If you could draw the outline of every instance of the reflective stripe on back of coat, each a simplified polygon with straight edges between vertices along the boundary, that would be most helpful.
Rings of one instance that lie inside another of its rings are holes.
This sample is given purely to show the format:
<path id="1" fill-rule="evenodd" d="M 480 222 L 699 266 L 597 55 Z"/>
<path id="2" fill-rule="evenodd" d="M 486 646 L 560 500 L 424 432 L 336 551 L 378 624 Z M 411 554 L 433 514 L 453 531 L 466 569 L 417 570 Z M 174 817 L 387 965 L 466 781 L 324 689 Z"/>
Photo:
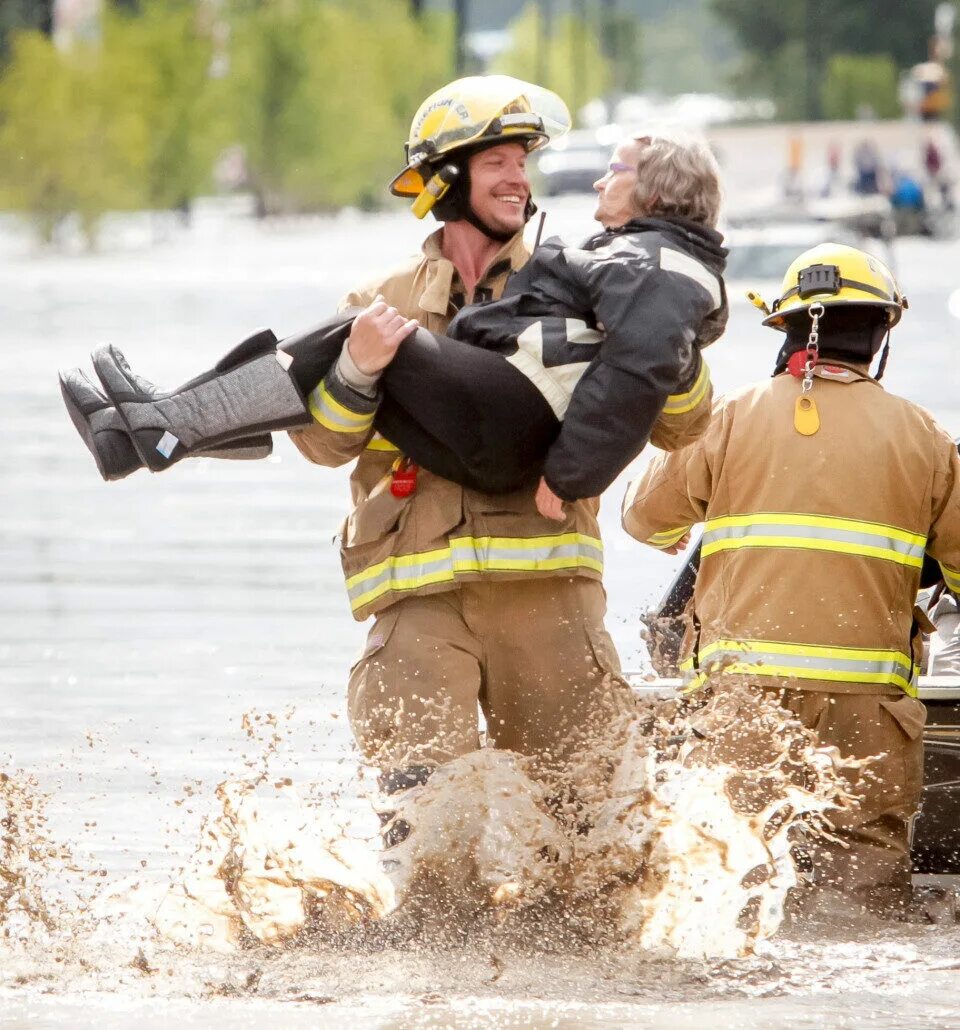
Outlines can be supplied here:
<path id="1" fill-rule="evenodd" d="M 704 559 L 717 552 L 762 547 L 796 548 L 825 551 L 853 556 L 879 559 L 917 568 L 922 566 L 926 536 L 879 523 L 827 516 L 793 513 L 753 513 L 709 519 L 705 524 L 702 541 L 702 555 Z"/>

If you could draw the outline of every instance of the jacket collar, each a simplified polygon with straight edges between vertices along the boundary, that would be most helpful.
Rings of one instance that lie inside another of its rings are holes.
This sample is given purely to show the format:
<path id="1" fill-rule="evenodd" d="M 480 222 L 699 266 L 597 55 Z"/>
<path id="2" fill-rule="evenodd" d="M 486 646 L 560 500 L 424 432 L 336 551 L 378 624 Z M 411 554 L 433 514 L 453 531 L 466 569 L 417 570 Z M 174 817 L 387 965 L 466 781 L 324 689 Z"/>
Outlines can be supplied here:
<path id="1" fill-rule="evenodd" d="M 676 243 L 694 250 L 698 258 L 719 274 L 723 272 L 728 251 L 723 245 L 723 235 L 716 230 L 696 222 L 677 216 L 637 217 L 618 227 L 606 228 L 588 239 L 584 245 L 584 249 L 594 249 L 610 242 L 615 236 L 653 232 L 658 233 L 671 239 Z"/>
<path id="2" fill-rule="evenodd" d="M 443 256 L 441 249 L 442 229 L 438 229 L 424 240 L 422 249 L 426 262 L 426 284 L 419 303 L 422 310 L 444 316 L 448 315 L 450 299 L 455 279 L 460 280 L 452 261 Z M 485 270 L 477 287 L 488 286 L 495 280 L 507 275 L 523 266 L 529 258 L 529 252 L 525 244 L 522 229 L 498 250 Z"/>
<path id="3" fill-rule="evenodd" d="M 821 355 L 813 371 L 814 376 L 825 380 L 846 383 L 851 383 L 865 381 L 871 383 L 883 389 L 882 385 L 870 375 L 869 364 L 840 359 L 835 359 Z M 791 374 L 788 368 L 774 372 L 775 376 Z"/>

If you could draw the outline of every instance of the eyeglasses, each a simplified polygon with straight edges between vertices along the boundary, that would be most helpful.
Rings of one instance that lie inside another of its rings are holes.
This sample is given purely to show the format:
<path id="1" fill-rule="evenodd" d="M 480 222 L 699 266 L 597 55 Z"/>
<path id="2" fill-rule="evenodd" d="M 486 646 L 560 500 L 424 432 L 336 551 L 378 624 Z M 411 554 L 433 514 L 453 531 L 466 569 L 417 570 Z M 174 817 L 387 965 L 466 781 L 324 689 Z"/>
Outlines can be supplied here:
<path id="1" fill-rule="evenodd" d="M 611 161 L 607 167 L 608 174 L 614 174 L 629 171 L 636 171 L 636 166 L 632 164 L 616 161 Z"/>

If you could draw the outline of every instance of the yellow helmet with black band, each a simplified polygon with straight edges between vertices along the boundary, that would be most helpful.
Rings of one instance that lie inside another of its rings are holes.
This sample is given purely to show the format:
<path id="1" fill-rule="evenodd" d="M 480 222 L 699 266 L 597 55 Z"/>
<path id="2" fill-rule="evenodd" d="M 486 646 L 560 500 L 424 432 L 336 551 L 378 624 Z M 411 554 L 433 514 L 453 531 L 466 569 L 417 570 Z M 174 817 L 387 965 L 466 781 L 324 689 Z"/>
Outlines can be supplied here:
<path id="1" fill-rule="evenodd" d="M 773 303 L 762 324 L 785 331 L 791 315 L 805 314 L 811 305 L 820 304 L 827 310 L 832 306 L 865 306 L 882 307 L 886 312 L 887 324 L 890 328 L 898 323 L 907 303 L 892 273 L 882 261 L 863 251 L 843 244 L 823 243 L 805 252 L 792 262 L 784 276 L 780 295 Z M 755 295 L 750 299 L 764 311 L 764 306 Z"/>
<path id="2" fill-rule="evenodd" d="M 390 191 L 397 196 L 414 198 L 413 210 L 417 217 L 424 217 L 464 173 L 461 157 L 475 152 L 483 147 L 512 142 L 522 143 L 529 152 L 566 133 L 571 123 L 569 111 L 559 96 L 551 91 L 509 76 L 491 75 L 458 79 L 435 92 L 423 102 L 412 121 L 408 140 L 405 145 L 406 166 L 390 183 Z"/>

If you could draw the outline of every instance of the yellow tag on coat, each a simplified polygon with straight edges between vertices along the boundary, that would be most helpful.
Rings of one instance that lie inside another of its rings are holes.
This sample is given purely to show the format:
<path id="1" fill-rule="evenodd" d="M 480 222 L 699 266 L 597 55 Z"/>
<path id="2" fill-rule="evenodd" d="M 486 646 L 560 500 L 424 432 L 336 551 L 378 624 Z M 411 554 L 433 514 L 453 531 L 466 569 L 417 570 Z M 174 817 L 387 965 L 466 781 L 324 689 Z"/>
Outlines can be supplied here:
<path id="1" fill-rule="evenodd" d="M 817 433 L 820 427 L 820 420 L 815 401 L 808 395 L 802 395 L 796 399 L 794 418 L 794 426 L 799 433 L 806 436 L 811 436 Z"/>

